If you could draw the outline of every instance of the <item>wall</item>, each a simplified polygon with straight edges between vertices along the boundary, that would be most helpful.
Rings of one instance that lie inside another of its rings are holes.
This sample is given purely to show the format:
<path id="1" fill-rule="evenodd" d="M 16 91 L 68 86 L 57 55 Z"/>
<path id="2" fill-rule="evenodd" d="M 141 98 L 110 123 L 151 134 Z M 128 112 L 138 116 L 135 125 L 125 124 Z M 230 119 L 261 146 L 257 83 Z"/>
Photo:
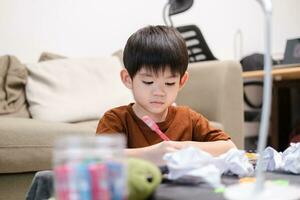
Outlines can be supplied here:
<path id="1" fill-rule="evenodd" d="M 123 47 L 129 35 L 140 27 L 151 24 L 163 24 L 162 15 L 162 8 L 167 0 L 106 0 L 0 0 L 0 55 L 7 54 L 14 54 L 24 62 L 35 62 L 42 51 L 48 51 L 72 57 L 109 55 L 115 51 Z M 258 4 L 253 0 L 195 0 L 192 8 L 186 12 L 173 17 L 174 25 L 189 24 L 195 24 L 200 27 L 209 45 L 216 56 L 220 59 L 236 59 L 251 52 L 263 52 L 263 14 Z M 299 11 L 300 5 L 300 0 L 274 0 L 272 53 L 281 56 L 284 49 L 286 39 L 300 36 L 300 15 Z M 242 42 L 235 37 L 238 30 L 242 32 Z M 235 40 L 237 50 L 242 53 L 236 53 L 234 48 Z M 240 43 L 243 49 L 238 49 Z"/>

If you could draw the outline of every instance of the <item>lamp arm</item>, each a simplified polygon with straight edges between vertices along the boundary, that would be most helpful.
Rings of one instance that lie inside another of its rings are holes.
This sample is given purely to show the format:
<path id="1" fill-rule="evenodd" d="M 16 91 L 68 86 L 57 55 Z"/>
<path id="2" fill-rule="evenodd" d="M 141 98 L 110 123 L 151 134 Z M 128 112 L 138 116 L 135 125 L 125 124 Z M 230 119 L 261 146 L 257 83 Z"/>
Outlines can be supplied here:
<path id="1" fill-rule="evenodd" d="M 261 6 L 264 12 L 267 13 L 272 14 L 272 1 L 270 0 L 257 0 L 257 1 Z"/>
<path id="2" fill-rule="evenodd" d="M 170 9 L 171 5 L 169 0 L 164 6 L 163 9 L 163 20 L 166 26 L 170 26 L 173 27 L 173 22 L 170 15 Z M 167 22 L 169 21 L 169 23 Z M 167 20 L 168 18 L 168 21 Z"/>
<path id="3" fill-rule="evenodd" d="M 263 103 L 262 112 L 261 123 L 259 131 L 258 148 L 257 150 L 260 156 L 259 157 L 258 164 L 256 170 L 256 177 L 255 192 L 259 192 L 263 191 L 264 187 L 265 175 L 263 169 L 263 152 L 266 147 L 268 133 L 269 131 L 269 122 L 271 110 L 272 84 L 272 77 L 271 70 L 272 72 L 271 59 L 271 32 L 272 4 L 272 0 L 257 0 L 261 6 L 264 12 L 265 22 L 265 41 L 264 70 L 264 76 L 263 99 Z"/>

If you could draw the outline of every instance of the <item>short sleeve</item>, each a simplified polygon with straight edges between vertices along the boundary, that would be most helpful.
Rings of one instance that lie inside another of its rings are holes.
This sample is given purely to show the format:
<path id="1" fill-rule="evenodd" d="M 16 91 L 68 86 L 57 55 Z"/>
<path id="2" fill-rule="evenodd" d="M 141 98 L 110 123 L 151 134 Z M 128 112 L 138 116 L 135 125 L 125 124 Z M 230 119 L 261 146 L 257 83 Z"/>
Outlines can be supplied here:
<path id="1" fill-rule="evenodd" d="M 96 134 L 109 133 L 120 133 L 124 132 L 124 127 L 123 127 L 121 119 L 113 112 L 109 111 L 107 111 L 99 121 L 96 132 Z"/>
<path id="2" fill-rule="evenodd" d="M 193 125 L 193 140 L 195 141 L 199 141 L 203 142 L 208 141 L 229 140 L 230 138 L 230 136 L 222 130 L 214 128 L 215 127 L 210 126 L 209 121 L 202 115 L 192 110 L 190 110 L 190 114 Z"/>

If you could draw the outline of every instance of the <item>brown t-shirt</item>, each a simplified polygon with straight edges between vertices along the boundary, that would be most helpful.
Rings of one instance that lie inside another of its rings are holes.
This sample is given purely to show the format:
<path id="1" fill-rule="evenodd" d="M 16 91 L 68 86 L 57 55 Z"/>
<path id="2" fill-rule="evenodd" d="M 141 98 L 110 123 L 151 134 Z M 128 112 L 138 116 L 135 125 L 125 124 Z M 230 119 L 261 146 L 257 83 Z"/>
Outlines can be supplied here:
<path id="1" fill-rule="evenodd" d="M 164 122 L 157 123 L 161 131 L 165 133 L 172 141 L 197 141 L 201 142 L 208 141 L 227 140 L 231 138 L 226 133 L 219 129 L 216 129 L 210 126 L 208 120 L 200 114 L 185 106 L 169 106 L 167 117 Z M 134 112 L 132 108 L 133 103 L 128 105 L 115 108 L 106 112 L 99 122 L 97 129 L 97 134 L 106 133 L 124 133 L 127 139 L 127 148 L 137 148 L 152 145 L 160 142 L 163 140 L 143 122 Z"/>

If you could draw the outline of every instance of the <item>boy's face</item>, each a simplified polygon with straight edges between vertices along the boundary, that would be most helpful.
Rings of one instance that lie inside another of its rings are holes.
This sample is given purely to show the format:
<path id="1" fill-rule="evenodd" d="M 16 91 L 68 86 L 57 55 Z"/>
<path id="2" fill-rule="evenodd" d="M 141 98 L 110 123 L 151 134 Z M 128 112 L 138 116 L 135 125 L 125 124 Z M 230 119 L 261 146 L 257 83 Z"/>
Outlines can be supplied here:
<path id="1" fill-rule="evenodd" d="M 135 106 L 135 110 L 137 115 L 148 115 L 153 117 L 161 115 L 165 115 L 169 106 L 174 102 L 179 91 L 184 84 L 187 78 L 187 72 L 180 80 L 180 74 L 172 74 L 170 68 L 166 67 L 164 71 L 159 71 L 158 74 L 143 68 L 136 74 L 132 80 L 130 79 L 127 84 L 123 81 L 128 88 L 132 89 L 133 95 L 136 102 Z"/>

